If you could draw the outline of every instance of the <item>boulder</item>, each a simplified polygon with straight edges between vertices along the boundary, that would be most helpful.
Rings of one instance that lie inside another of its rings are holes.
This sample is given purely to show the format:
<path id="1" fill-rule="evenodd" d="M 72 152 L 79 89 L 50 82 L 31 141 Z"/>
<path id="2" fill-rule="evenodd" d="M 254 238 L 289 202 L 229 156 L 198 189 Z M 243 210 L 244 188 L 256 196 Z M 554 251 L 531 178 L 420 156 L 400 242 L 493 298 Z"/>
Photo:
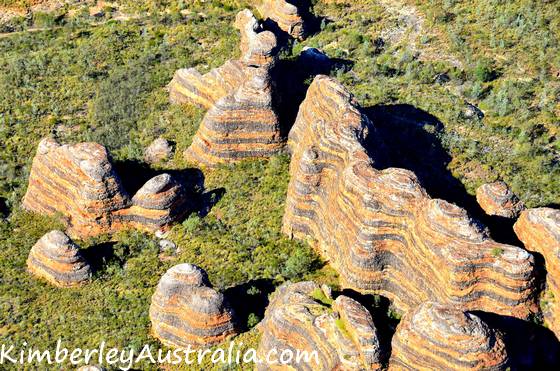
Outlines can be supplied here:
<path id="1" fill-rule="evenodd" d="M 170 159 L 173 153 L 173 146 L 166 139 L 162 138 L 156 138 L 144 152 L 144 158 L 146 162 L 154 164 L 163 161 Z"/>
<path id="2" fill-rule="evenodd" d="M 29 272 L 36 276 L 44 279 L 55 286 L 62 287 L 68 287 L 79 286 L 88 282 L 91 278 L 91 268 L 79 251 L 79 248 L 63 231 L 53 230 L 42 237 L 32 248 L 27 260 L 27 267 Z"/>
<path id="3" fill-rule="evenodd" d="M 549 208 L 537 208 L 523 211 L 519 219 L 514 226 L 514 230 L 518 237 L 524 244 L 527 250 L 535 252 L 539 254 L 544 258 L 545 266 L 547 271 L 546 278 L 546 289 L 541 300 L 541 306 L 545 321 L 549 327 L 556 335 L 560 340 L 560 210 Z"/>
<path id="4" fill-rule="evenodd" d="M 429 302 L 423 304 L 413 311 L 404 316 L 395 333 L 392 340 L 392 353 L 389 370 L 418 370 L 422 369 L 453 370 L 504 370 L 508 369 L 509 360 L 502 336 L 493 330 L 476 315 L 464 312 L 458 308 Z"/>
<path id="5" fill-rule="evenodd" d="M 377 170 L 367 150 L 370 136 L 375 136 L 375 126 L 362 112 L 350 93 L 334 79 L 319 75 L 311 85 L 301 106 L 295 123 L 289 134 L 288 145 L 292 156 L 283 230 L 288 236 L 312 241 L 315 248 L 339 273 L 343 287 L 364 293 L 379 294 L 388 297 L 400 311 L 406 312 L 423 302 L 430 301 L 459 305 L 466 310 L 483 310 L 521 318 L 525 318 L 536 311 L 534 257 L 523 249 L 493 241 L 479 224 L 468 216 L 465 210 L 443 200 L 430 198 L 412 171 L 395 168 Z"/>
<path id="6" fill-rule="evenodd" d="M 524 204 L 509 188 L 506 183 L 500 181 L 481 185 L 476 191 L 476 197 L 477 201 L 486 214 L 496 216 L 513 219 L 518 217 L 520 212 L 524 209 Z"/>
<path id="7" fill-rule="evenodd" d="M 284 351 L 292 351 L 294 355 L 299 351 L 307 351 L 310 357 L 308 362 L 293 363 L 288 365 L 282 365 L 282 369 L 315 370 L 329 370 L 342 369 L 347 370 L 380 369 L 382 354 L 378 338 L 378 333 L 370 313 L 358 302 L 346 296 L 339 296 L 335 301 L 314 282 L 285 283 L 274 293 L 264 318 L 259 328 L 262 335 L 257 351 L 258 355 L 264 358 L 273 348 L 279 356 Z M 271 366 L 267 364 L 258 364 L 257 370 L 267 370 Z"/>
<path id="8" fill-rule="evenodd" d="M 195 265 L 187 264 L 180 264 L 169 269 L 161 278 L 153 295 L 149 311 L 153 335 L 168 347 L 184 349 L 190 346 L 198 348 L 215 345 L 236 334 L 236 330 L 234 314 L 222 294 L 212 288 L 205 271 Z"/>
<path id="9" fill-rule="evenodd" d="M 124 189 L 120 179 L 113 168 L 109 154 L 104 147 L 96 143 L 81 143 L 73 145 L 61 145 L 51 138 L 41 140 L 32 165 L 28 188 L 23 200 L 23 207 L 30 211 L 48 215 L 60 213 L 68 220 L 70 235 L 82 238 L 133 228 L 153 232 L 162 229 L 166 229 L 186 212 L 186 199 L 184 187 L 167 174 L 159 175 L 150 180 L 131 198 Z"/>

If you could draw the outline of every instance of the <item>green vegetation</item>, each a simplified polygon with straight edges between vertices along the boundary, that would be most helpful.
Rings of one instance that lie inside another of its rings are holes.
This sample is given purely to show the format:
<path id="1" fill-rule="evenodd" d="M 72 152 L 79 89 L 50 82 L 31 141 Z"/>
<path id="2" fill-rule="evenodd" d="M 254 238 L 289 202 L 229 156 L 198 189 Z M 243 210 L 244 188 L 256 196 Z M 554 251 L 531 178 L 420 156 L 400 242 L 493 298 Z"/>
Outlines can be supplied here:
<path id="1" fill-rule="evenodd" d="M 331 307 L 333 303 L 333 299 L 326 296 L 322 289 L 318 288 L 314 290 L 313 290 L 310 295 L 313 299 L 322 304 L 328 307 Z"/>
<path id="2" fill-rule="evenodd" d="M 494 248 L 493 248 L 491 252 L 493 257 L 498 257 L 502 255 L 504 251 L 502 248 L 496 247 Z"/>
<path id="3" fill-rule="evenodd" d="M 159 277 L 175 263 L 190 262 L 204 267 L 217 288 L 228 289 L 250 281 L 269 280 L 275 286 L 287 280 L 311 279 L 337 287 L 336 272 L 323 264 L 307 244 L 287 239 L 280 230 L 288 178 L 289 159 L 284 155 L 204 172 L 206 191 L 226 190 L 207 216 L 193 215 L 172 229 L 170 237 L 180 248 L 174 260 L 161 261 L 154 237 L 136 232 L 121 233 L 111 241 L 106 236 L 89 241 L 77 241 L 89 254 L 99 255 L 101 266 L 90 285 L 80 289 L 60 290 L 31 278 L 25 271 L 25 261 L 30 248 L 46 231 L 62 227 L 57 220 L 24 213 L 20 208 L 34 151 L 40 138 L 52 134 L 64 142 L 94 140 L 108 146 L 116 161 L 141 161 L 143 148 L 159 135 L 176 142 L 176 157 L 162 168 L 185 169 L 181 154 L 189 145 L 204 112 L 198 108 L 170 106 L 165 88 L 176 69 L 195 66 L 203 73 L 237 55 L 238 36 L 231 25 L 242 1 L 205 1 L 120 1 L 121 9 L 130 20 L 94 19 L 84 10 L 70 16 L 66 8 L 55 14 L 36 14 L 30 19 L 23 17 L 13 20 L 9 30 L 23 31 L 42 27 L 46 30 L 16 33 L 0 37 L 0 247 L 0 341 L 53 348 L 58 337 L 75 347 L 95 347 L 103 339 L 111 346 L 132 347 L 158 343 L 149 336 L 148 306 Z M 441 120 L 444 130 L 435 132 L 428 124 L 423 128 L 450 157 L 444 167 L 472 194 L 480 183 L 503 178 L 530 207 L 560 202 L 559 82 L 560 60 L 558 44 L 560 24 L 555 2 L 512 1 L 413 1 L 420 11 L 416 14 L 398 14 L 399 5 L 390 11 L 381 1 L 366 0 L 315 4 L 316 13 L 326 17 L 321 26 L 322 32 L 294 45 L 294 55 L 307 45 L 323 49 L 329 56 L 354 62 L 353 68 L 341 68 L 333 72 L 355 95 L 363 106 L 410 104 Z M 485 118 L 465 116 L 465 100 L 484 110 Z M 254 346 L 258 338 L 254 328 L 239 337 L 248 346 Z M 247 328 L 253 328 L 262 316 L 256 312 L 247 315 Z M 0 6 L 29 6 L 31 2 L 2 0 Z M 449 82 L 438 83 L 435 76 L 447 74 Z M 246 291 L 251 296 L 263 295 L 255 288 Z M 430 163 L 428 151 L 419 160 Z M 330 306 L 329 299 L 318 296 L 320 302 Z M 389 310 L 390 317 L 397 320 L 401 316 Z M 181 11 L 191 10 L 187 17 Z"/>

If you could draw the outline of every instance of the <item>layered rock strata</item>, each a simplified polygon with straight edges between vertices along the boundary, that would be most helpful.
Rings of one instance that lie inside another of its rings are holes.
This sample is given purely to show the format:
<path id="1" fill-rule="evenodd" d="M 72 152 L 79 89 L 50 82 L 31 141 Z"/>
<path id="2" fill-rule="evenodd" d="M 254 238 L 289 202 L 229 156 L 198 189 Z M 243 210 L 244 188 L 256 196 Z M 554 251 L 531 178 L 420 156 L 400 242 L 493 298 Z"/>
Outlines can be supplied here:
<path id="1" fill-rule="evenodd" d="M 271 79 L 271 70 L 277 58 L 277 45 L 276 38 L 272 32 L 264 31 L 252 13 L 247 9 L 237 15 L 235 26 L 241 31 L 241 56 L 239 60 L 230 61 L 206 74 L 202 75 L 192 68 L 178 70 L 169 85 L 170 99 L 173 103 L 191 103 L 204 107 L 208 110 L 194 138 L 191 146 L 184 152 L 188 160 L 207 166 L 212 166 L 222 163 L 232 162 L 247 158 L 266 157 L 278 152 L 283 146 L 278 118 L 274 108 L 274 85 Z"/>
<path id="2" fill-rule="evenodd" d="M 190 347 L 207 347 L 221 342 L 231 336 L 236 334 L 234 315 L 223 295 L 212 288 L 205 271 L 198 267 L 190 264 L 180 264 L 169 269 L 161 278 L 153 295 L 149 312 L 153 335 L 166 345 L 171 347 L 184 349 Z"/>
<path id="3" fill-rule="evenodd" d="M 277 27 L 288 34 L 292 37 L 300 40 L 304 39 L 307 33 L 307 29 L 304 19 L 305 13 L 304 4 L 307 1 L 301 0 L 292 0 L 288 1 L 284 0 L 262 0 L 257 5 L 257 9 L 264 19 L 268 19 L 275 23 Z"/>
<path id="4" fill-rule="evenodd" d="M 513 227 L 518 237 L 529 251 L 533 251 L 541 255 L 544 259 L 547 273 L 546 276 L 546 289 L 541 300 L 541 307 L 547 324 L 560 340 L 560 210 L 556 210 L 551 208 L 539 208 L 523 211 L 519 219 Z"/>
<path id="5" fill-rule="evenodd" d="M 283 223 L 283 231 L 290 236 L 302 239 L 312 239 L 315 247 L 334 267 L 340 274 L 343 286 L 364 293 L 380 294 L 392 299 L 397 308 L 405 312 L 425 301 L 433 301 L 458 305 L 465 309 L 484 310 L 524 318 L 536 309 L 534 294 L 535 285 L 533 256 L 521 248 L 497 243 L 489 238 L 480 226 L 468 217 L 464 210 L 443 200 L 430 198 L 413 173 L 404 169 L 390 168 L 383 170 L 376 170 L 366 148 L 370 136 L 375 134 L 374 126 L 360 110 L 350 94 L 336 80 L 319 75 L 310 87 L 289 136 L 288 144 L 292 155 L 287 202 Z"/>
<path id="6" fill-rule="evenodd" d="M 81 143 L 73 145 L 61 145 L 51 138 L 41 140 L 32 165 L 28 188 L 22 204 L 25 209 L 38 213 L 50 215 L 59 213 L 68 219 L 70 234 L 83 238 L 130 228 L 135 228 L 152 232 L 166 228 L 185 213 L 186 203 L 184 187 L 167 174 L 159 175 L 150 180 L 130 199 L 112 165 L 106 148 L 96 143 Z"/>
<path id="7" fill-rule="evenodd" d="M 377 369 L 381 367 L 381 352 L 377 331 L 370 313 L 360 304 L 347 296 L 340 296 L 334 301 L 315 282 L 301 282 L 294 284 L 288 283 L 281 286 L 275 293 L 266 311 L 264 319 L 260 326 L 262 336 L 257 352 L 264 360 L 271 350 L 275 350 L 276 357 L 280 357 L 283 351 L 291 351 L 294 355 L 298 352 L 307 351 L 310 357 L 308 361 L 281 365 L 261 364 L 257 366 L 257 370 L 274 369 L 321 370 L 343 369 L 348 370 Z"/>
<path id="8" fill-rule="evenodd" d="M 32 248 L 27 260 L 27 267 L 29 272 L 36 276 L 44 279 L 55 286 L 64 287 L 70 287 L 82 285 L 91 279 L 91 270 L 90 266 L 82 256 L 77 245 L 64 233 L 58 230 L 54 230 L 44 235 Z"/>
<path id="9" fill-rule="evenodd" d="M 456 308 L 428 302 L 409 313 L 402 319 L 392 340 L 392 353 L 389 370 L 426 370 L 430 369 L 447 370 L 507 370 L 509 361 L 502 336 L 494 331 L 476 315 L 464 312 Z"/>
<path id="10" fill-rule="evenodd" d="M 484 184 L 477 189 L 476 196 L 477 201 L 481 207 L 488 215 L 499 216 L 507 218 L 517 218 L 519 214 L 524 208 L 524 204 L 518 198 L 509 188 L 506 183 L 499 181 L 494 183 Z"/>

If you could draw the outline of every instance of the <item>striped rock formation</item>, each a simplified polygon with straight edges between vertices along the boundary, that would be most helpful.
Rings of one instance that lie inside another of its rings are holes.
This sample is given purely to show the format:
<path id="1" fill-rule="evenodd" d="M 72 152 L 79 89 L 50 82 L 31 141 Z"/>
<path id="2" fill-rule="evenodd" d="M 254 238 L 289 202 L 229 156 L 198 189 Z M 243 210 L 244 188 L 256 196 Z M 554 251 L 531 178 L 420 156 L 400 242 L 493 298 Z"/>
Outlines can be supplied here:
<path id="1" fill-rule="evenodd" d="M 375 135 L 372 123 L 362 113 L 350 94 L 336 80 L 319 75 L 310 87 L 289 136 L 288 144 L 292 155 L 287 201 L 282 230 L 289 236 L 304 239 L 312 239 L 316 248 L 340 274 L 342 286 L 364 293 L 382 294 L 392 300 L 397 308 L 405 312 L 423 302 L 432 301 L 461 305 L 464 309 L 489 311 L 524 318 L 536 309 L 534 294 L 535 285 L 533 256 L 523 249 L 494 242 L 461 208 L 442 200 L 430 198 L 411 171 L 394 168 L 376 170 L 365 148 L 369 135 Z"/>
<path id="2" fill-rule="evenodd" d="M 178 70 L 169 85 L 170 99 L 172 103 L 192 103 L 208 109 L 190 147 L 184 152 L 187 160 L 207 166 L 213 166 L 221 163 L 232 162 L 247 158 L 266 157 L 278 152 L 283 146 L 278 118 L 274 110 L 274 85 L 270 76 L 277 57 L 277 45 L 276 38 L 272 32 L 262 30 L 261 26 L 249 10 L 244 10 L 237 15 L 235 26 L 241 31 L 241 56 L 239 60 L 229 61 L 205 75 L 201 75 L 194 68 Z"/>
<path id="3" fill-rule="evenodd" d="M 546 289 L 543 297 L 541 300 L 541 305 L 546 323 L 560 340 L 560 210 L 548 208 L 538 208 L 523 211 L 519 219 L 514 226 L 515 233 L 528 250 L 541 254 L 544 259 L 547 272 L 546 279 Z"/>
<path id="4" fill-rule="evenodd" d="M 272 21 L 283 31 L 287 33 L 293 38 L 301 40 L 305 38 L 306 34 L 306 26 L 304 21 L 303 10 L 304 0 L 262 0 L 257 5 L 257 9 L 264 19 L 268 19 Z"/>
<path id="5" fill-rule="evenodd" d="M 131 198 L 127 194 L 112 166 L 109 154 L 104 147 L 96 143 L 81 143 L 73 145 L 61 145 L 51 138 L 45 138 L 40 143 L 32 167 L 27 192 L 23 201 L 23 207 L 27 210 L 49 215 L 60 213 L 69 220 L 69 233 L 82 238 L 107 233 L 112 233 L 122 229 L 135 228 L 152 232 L 166 228 L 184 214 L 186 202 L 183 187 L 167 174 L 160 175 L 150 180 Z"/>
<path id="6" fill-rule="evenodd" d="M 78 286 L 83 284 L 90 280 L 91 276 L 91 269 L 89 265 L 82 256 L 77 245 L 64 233 L 58 230 L 54 230 L 44 235 L 32 248 L 27 260 L 27 267 L 29 272 L 36 276 L 44 279 L 54 285 L 61 287 L 67 287 Z"/>
<path id="7" fill-rule="evenodd" d="M 508 218 L 517 218 L 520 212 L 524 209 L 524 205 L 509 188 L 506 183 L 499 181 L 494 183 L 484 184 L 477 189 L 476 196 L 477 201 L 483 210 L 489 215 L 493 215 Z"/>
<path id="8" fill-rule="evenodd" d="M 294 284 L 288 283 L 278 288 L 266 311 L 264 319 L 259 328 L 262 334 L 257 353 L 263 359 L 275 348 L 277 360 L 284 351 L 292 351 L 294 355 L 299 351 L 307 351 L 310 357 L 308 362 L 303 362 L 280 365 L 261 364 L 256 366 L 258 370 L 279 369 L 318 370 L 328 370 L 341 369 L 348 370 L 379 369 L 381 353 L 378 338 L 378 334 L 370 313 L 359 303 L 345 296 L 339 296 L 334 302 L 315 282 L 302 282 Z M 317 352 L 315 357 L 312 352 Z"/>
<path id="9" fill-rule="evenodd" d="M 221 293 L 212 288 L 205 271 L 198 267 L 190 264 L 180 264 L 169 269 L 162 277 L 153 295 L 149 311 L 153 334 L 164 344 L 171 347 L 184 349 L 189 346 L 196 347 L 207 347 L 221 342 L 236 333 L 234 321 L 234 315 Z"/>
<path id="10" fill-rule="evenodd" d="M 389 370 L 506 370 L 509 360 L 503 340 L 500 334 L 492 330 L 479 317 L 456 308 L 428 302 L 409 313 L 402 319 L 392 340 L 392 353 Z"/>

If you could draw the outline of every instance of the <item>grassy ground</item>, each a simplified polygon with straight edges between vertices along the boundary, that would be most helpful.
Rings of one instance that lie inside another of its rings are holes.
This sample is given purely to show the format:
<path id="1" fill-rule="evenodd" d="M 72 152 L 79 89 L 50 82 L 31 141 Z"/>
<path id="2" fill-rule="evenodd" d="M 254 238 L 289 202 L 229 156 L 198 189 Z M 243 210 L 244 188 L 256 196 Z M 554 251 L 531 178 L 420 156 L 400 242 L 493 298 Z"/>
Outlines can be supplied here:
<path id="1" fill-rule="evenodd" d="M 204 2 L 119 2 L 135 18 L 126 22 L 92 19 L 83 12 L 70 17 L 49 15 L 19 22 L 18 29 L 41 26 L 54 29 L 30 33 L 26 32 L 0 37 L 0 217 L 0 301 L 0 342 L 28 342 L 33 346 L 53 347 L 60 336 L 73 346 L 95 347 L 102 339 L 112 346 L 158 345 L 149 335 L 148 306 L 155 284 L 166 269 L 180 261 L 198 264 L 208 271 L 213 284 L 239 298 L 248 298 L 240 316 L 249 328 L 262 316 L 263 299 L 279 282 L 309 278 L 334 284 L 337 276 L 321 263 L 307 245 L 286 239 L 280 231 L 290 160 L 284 155 L 204 172 L 206 192 L 214 191 L 216 203 L 208 215 L 192 215 L 169 234 L 180 250 L 175 260 L 161 262 L 156 242 L 152 236 L 130 232 L 117 236 L 117 242 L 110 245 L 107 238 L 79 242 L 88 252 L 98 251 L 105 259 L 92 284 L 80 289 L 59 290 L 30 278 L 23 267 L 30 248 L 44 233 L 56 227 L 57 221 L 30 215 L 19 209 L 38 139 L 51 134 L 66 142 L 96 140 L 108 146 L 117 161 L 140 161 L 144 147 L 159 135 L 177 143 L 176 157 L 161 168 L 182 169 L 187 166 L 179 155 L 189 144 L 204 113 L 199 108 L 170 106 L 164 88 L 177 68 L 196 66 L 202 73 L 237 55 L 238 36 L 231 25 L 241 2 L 216 0 Z M 322 48 L 329 56 L 347 61 L 333 74 L 352 90 L 378 126 L 387 151 L 379 166 L 405 166 L 418 172 L 432 194 L 458 200 L 483 182 L 503 177 L 531 207 L 560 202 L 559 81 L 554 72 L 558 69 L 558 19 L 553 2 L 534 4 L 530 1 L 502 2 L 404 2 L 364 1 L 326 1 L 315 5 L 322 32 L 294 45 L 294 55 L 307 45 Z M 468 101 L 484 110 L 484 119 L 465 117 Z M 246 344 L 256 343 L 255 329 L 241 336 Z M 445 73 L 450 81 L 439 84 L 434 77 Z M 191 9 L 189 17 L 180 16 L 179 10 Z M 399 5 L 417 5 L 414 9 Z"/>

